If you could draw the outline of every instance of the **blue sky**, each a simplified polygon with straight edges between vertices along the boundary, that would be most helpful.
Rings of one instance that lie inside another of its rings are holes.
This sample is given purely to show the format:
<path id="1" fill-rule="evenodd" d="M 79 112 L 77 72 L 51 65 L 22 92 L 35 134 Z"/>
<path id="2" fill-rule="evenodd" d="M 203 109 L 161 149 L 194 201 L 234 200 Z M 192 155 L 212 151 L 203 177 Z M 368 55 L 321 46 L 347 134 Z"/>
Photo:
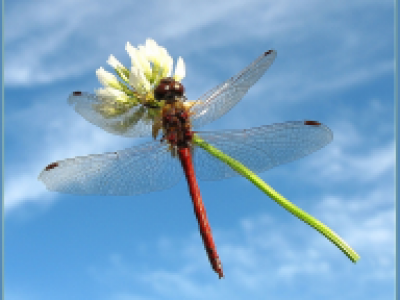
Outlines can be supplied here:
<path id="1" fill-rule="evenodd" d="M 48 1 L 18 1 L 8 1 L 5 10 L 5 197 L 5 296 L 7 300 L 87 299 L 122 300 L 178 299 L 394 299 L 395 230 L 394 177 L 395 156 L 393 86 L 394 57 L 393 1 L 254 1 L 199 1 L 189 4 L 183 1 L 148 1 L 144 2 L 75 0 Z M 278 53 L 274 64 L 238 105 L 222 118 L 207 126 L 203 130 L 244 128 L 295 120 L 317 120 L 332 128 L 334 141 L 323 149 L 307 157 L 261 174 L 261 178 L 291 201 L 316 217 L 344 238 L 362 257 L 356 265 L 320 234 L 284 210 L 242 177 L 212 182 L 199 182 L 217 248 L 224 267 L 225 279 L 220 280 L 210 267 L 202 244 L 185 180 L 171 189 L 132 197 L 108 197 L 63 195 L 47 191 L 37 179 L 38 174 L 49 162 L 71 157 L 124 149 L 145 141 L 114 136 L 89 123 L 73 111 L 66 101 L 71 91 L 78 90 L 92 92 L 100 86 L 94 73 L 101 65 L 110 71 L 105 61 L 111 53 L 127 66 L 130 60 L 124 48 L 127 41 L 134 45 L 143 44 L 149 36 L 166 48 L 175 60 L 182 55 L 187 67 L 184 83 L 189 98 L 194 99 L 239 71 L 264 51 L 274 48 Z"/>

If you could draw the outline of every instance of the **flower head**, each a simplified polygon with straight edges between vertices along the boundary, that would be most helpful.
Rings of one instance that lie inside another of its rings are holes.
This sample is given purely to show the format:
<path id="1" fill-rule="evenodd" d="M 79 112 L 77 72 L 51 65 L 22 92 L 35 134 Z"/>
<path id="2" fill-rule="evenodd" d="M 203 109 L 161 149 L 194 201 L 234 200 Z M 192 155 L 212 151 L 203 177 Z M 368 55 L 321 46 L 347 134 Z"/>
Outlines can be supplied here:
<path id="1" fill-rule="evenodd" d="M 105 88 L 96 90 L 96 94 L 101 98 L 107 98 L 107 102 L 103 105 L 113 105 L 111 99 L 115 102 L 122 102 L 126 103 L 130 102 L 134 106 L 138 104 L 138 99 L 145 101 L 154 101 L 154 97 L 149 97 L 157 86 L 162 78 L 168 77 L 172 77 L 173 64 L 173 59 L 168 53 L 166 49 L 160 46 L 153 39 L 147 39 L 145 45 L 139 45 L 136 49 L 128 41 L 125 48 L 131 60 L 131 67 L 127 68 L 111 54 L 107 62 L 115 71 L 122 80 L 121 82 L 112 74 L 106 71 L 101 67 L 96 72 L 98 78 Z M 181 81 L 185 76 L 185 65 L 183 59 L 179 56 L 175 69 L 175 73 L 173 77 L 176 81 Z M 107 110 L 103 107 L 103 111 Z"/>

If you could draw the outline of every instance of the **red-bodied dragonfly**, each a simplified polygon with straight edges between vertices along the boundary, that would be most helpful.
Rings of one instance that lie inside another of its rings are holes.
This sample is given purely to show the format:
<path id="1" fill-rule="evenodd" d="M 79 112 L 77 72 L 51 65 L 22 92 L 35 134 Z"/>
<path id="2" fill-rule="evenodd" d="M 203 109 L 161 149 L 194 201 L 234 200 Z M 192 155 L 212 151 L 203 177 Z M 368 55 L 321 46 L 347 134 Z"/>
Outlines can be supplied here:
<path id="1" fill-rule="evenodd" d="M 223 277 L 222 265 L 217 252 L 196 178 L 207 180 L 216 180 L 240 175 L 225 164 L 192 143 L 192 139 L 194 132 L 202 139 L 243 164 L 254 172 L 258 173 L 305 156 L 323 147 L 332 140 L 332 133 L 329 128 L 315 121 L 298 121 L 276 124 L 243 130 L 227 130 L 216 132 L 198 132 L 193 130 L 211 122 L 222 116 L 241 100 L 251 86 L 255 84 L 270 66 L 276 57 L 276 51 L 271 50 L 264 53 L 241 72 L 206 93 L 194 102 L 187 105 L 183 84 L 171 78 L 163 78 L 154 90 L 154 98 L 158 101 L 164 100 L 162 107 L 145 104 L 131 107 L 122 114 L 105 117 L 97 109 L 108 100 L 97 95 L 80 92 L 71 93 L 69 100 L 77 112 L 90 122 L 109 132 L 127 137 L 153 136 L 155 140 L 127 149 L 115 152 L 71 158 L 49 164 L 41 173 L 39 177 L 49 190 L 72 194 L 133 195 L 169 188 L 178 183 L 183 173 L 186 177 L 201 235 L 212 268 L 219 276 Z M 115 104 L 115 111 L 121 110 L 120 104 Z"/>

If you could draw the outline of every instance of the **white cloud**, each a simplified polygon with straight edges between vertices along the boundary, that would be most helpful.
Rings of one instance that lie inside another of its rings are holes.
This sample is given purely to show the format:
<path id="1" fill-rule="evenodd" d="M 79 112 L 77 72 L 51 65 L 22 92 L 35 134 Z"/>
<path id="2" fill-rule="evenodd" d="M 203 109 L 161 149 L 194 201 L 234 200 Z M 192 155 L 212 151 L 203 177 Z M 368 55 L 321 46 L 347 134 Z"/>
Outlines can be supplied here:
<path id="1" fill-rule="evenodd" d="M 309 166 L 315 168 L 316 164 L 324 166 L 321 170 L 321 177 L 340 182 L 365 183 L 376 181 L 387 175 L 393 179 L 394 174 L 395 158 L 395 143 L 393 141 L 374 148 L 369 148 L 369 153 L 364 154 L 356 153 L 350 153 L 338 145 L 332 145 L 324 152 L 326 153 L 321 160 L 311 162 Z"/>
<path id="2" fill-rule="evenodd" d="M 44 192 L 42 187 L 38 183 L 37 179 L 38 173 L 34 171 L 27 171 L 24 175 L 19 177 L 15 177 L 11 180 L 5 180 L 4 204 L 5 214 L 9 213 L 10 211 L 27 203 L 28 202 L 35 201 L 43 205 L 47 204 L 46 198 L 49 198 L 49 194 Z"/>
<path id="3" fill-rule="evenodd" d="M 371 1 L 331 2 L 309 1 L 298 3 L 291 1 L 219 1 L 204 1 L 186 7 L 179 1 L 171 1 L 166 5 L 152 7 L 151 18 L 147 17 L 149 8 L 123 2 L 89 1 L 47 1 L 11 3 L 7 7 L 5 34 L 5 87 L 34 86 L 38 84 L 48 84 L 92 72 L 111 54 L 127 58 L 124 48 L 125 42 L 142 43 L 148 37 L 153 37 L 163 45 L 171 44 L 174 54 L 198 57 L 205 56 L 215 68 L 205 74 L 200 65 L 188 62 L 195 88 L 205 82 L 215 84 L 220 70 L 229 76 L 250 61 L 232 48 L 256 41 L 260 47 L 275 48 L 279 51 L 273 75 L 251 92 L 274 90 L 271 99 L 290 101 L 315 97 L 329 91 L 337 92 L 360 85 L 367 86 L 371 80 L 390 74 L 393 67 L 390 55 L 385 52 L 393 41 L 385 36 L 386 27 L 381 25 L 381 10 L 391 10 L 394 1 Z M 334 246 L 318 233 L 287 213 L 283 221 L 269 215 L 251 216 L 230 230 L 212 229 L 219 242 L 217 246 L 225 269 L 226 279 L 219 281 L 209 266 L 197 232 L 190 237 L 179 240 L 164 239 L 155 244 L 160 253 L 172 251 L 174 258 L 179 257 L 181 263 L 169 269 L 161 265 L 150 269 L 139 269 L 132 259 L 112 254 L 107 264 L 91 268 L 91 275 L 104 284 L 110 277 L 129 281 L 128 288 L 115 287 L 108 299 L 122 300 L 171 298 L 176 299 L 245 299 L 251 293 L 254 299 L 265 299 L 265 293 L 279 300 L 288 291 L 320 296 L 327 292 L 335 299 L 353 299 L 368 295 L 365 289 L 354 289 L 355 297 L 337 290 L 338 282 L 380 288 L 380 283 L 394 282 L 394 204 L 393 200 L 394 142 L 383 138 L 380 131 L 365 131 L 358 119 L 353 123 L 334 124 L 335 141 L 322 153 L 319 161 L 308 160 L 309 165 L 298 174 L 312 173 L 315 180 L 334 183 L 336 191 L 322 197 L 323 201 L 309 211 L 343 237 L 362 257 L 355 266 Z M 8 134 L 15 136 L 17 129 L 25 133 L 19 140 L 30 156 L 23 162 L 10 159 L 6 161 L 5 208 L 7 213 L 29 202 L 39 203 L 52 197 L 37 180 L 37 175 L 49 162 L 64 158 L 121 149 L 131 143 L 103 132 L 70 111 L 65 115 L 45 107 L 48 115 L 44 126 L 42 108 L 27 109 L 24 113 L 9 110 L 7 117 Z M 210 55 L 211 51 L 224 47 L 223 55 Z M 363 113 L 356 105 L 348 108 L 358 115 Z M 366 117 L 372 120 L 379 107 L 375 107 Z M 305 278 L 310 279 L 315 284 L 301 286 Z M 379 140 L 372 144 L 368 140 L 374 133 Z M 138 290 L 154 295 L 147 297 L 140 295 Z M 27 123 L 34 115 L 37 122 Z"/>
<path id="4" fill-rule="evenodd" d="M 268 2 L 262 1 L 213 1 L 204 1 L 185 6 L 179 1 L 170 1 L 169 5 L 161 7 L 152 6 L 151 19 L 144 13 L 148 7 L 126 2 L 114 2 L 112 6 L 105 1 L 86 1 L 84 6 L 78 1 L 53 1 L 44 0 L 33 3 L 10 4 L 7 8 L 7 16 L 5 26 L 5 86 L 29 86 L 40 83 L 47 83 L 79 75 L 98 67 L 98 61 L 104 61 L 110 52 L 119 51 L 116 55 L 124 53 L 123 46 L 135 31 L 133 43 L 142 42 L 148 37 L 153 37 L 162 43 L 167 42 L 179 49 L 179 55 L 197 54 L 200 48 L 204 54 L 211 48 L 225 47 L 252 39 L 261 39 L 272 44 L 267 47 L 275 47 L 276 43 L 283 49 L 302 43 L 307 39 L 314 38 L 337 41 L 339 51 L 327 52 L 329 56 L 320 56 L 327 60 L 336 61 L 329 65 L 328 71 L 347 62 L 366 61 L 365 53 L 371 53 L 373 47 L 382 47 L 386 42 L 370 44 L 366 51 L 363 42 L 377 37 L 378 30 L 370 31 L 368 36 L 344 20 L 347 14 L 356 14 L 375 6 L 374 2 L 356 1 L 349 3 L 322 3 L 312 0 L 296 4 L 291 1 Z M 356 70 L 352 77 L 347 78 L 350 82 L 359 79 L 376 75 L 368 70 Z M 384 9 L 392 5 L 390 1 L 382 2 L 374 9 Z M 348 85 L 346 78 L 336 78 L 336 85 Z M 310 69 L 310 59 L 296 62 Z M 312 26 L 322 16 L 326 16 L 318 27 Z M 220 35 L 206 33 L 216 29 L 225 33 Z M 385 65 L 372 66 L 372 69 L 388 69 Z M 221 62 L 216 67 L 227 66 L 227 62 Z M 350 57 L 343 56 L 352 49 Z M 360 54 L 357 49 L 363 49 L 364 56 Z M 295 65 L 291 64 L 293 69 L 300 69 Z M 299 48 L 299 53 L 306 50 Z M 314 64 L 320 66 L 319 60 Z M 326 35 L 327 30 L 331 35 Z M 350 64 L 344 69 L 349 69 Z"/>
<path id="5" fill-rule="evenodd" d="M 359 106 L 348 106 L 344 108 L 339 118 L 335 116 L 329 125 L 333 133 L 333 141 L 324 148 L 298 163 L 294 168 L 290 169 L 291 176 L 295 176 L 303 181 L 310 181 L 326 186 L 328 182 L 331 187 L 336 186 L 340 188 L 356 187 L 365 189 L 367 184 L 379 185 L 385 183 L 389 186 L 393 186 L 395 170 L 395 141 L 393 137 L 393 126 L 391 120 L 386 118 L 392 111 L 392 105 L 385 105 L 385 102 L 373 98 L 364 102 L 362 98 Z M 316 174 L 318 171 L 318 176 L 304 176 L 304 174 Z M 286 177 L 288 171 L 284 171 Z"/>
<path id="6" fill-rule="evenodd" d="M 308 226 L 289 215 L 283 219 L 264 214 L 243 219 L 238 226 L 233 226 L 231 230 L 213 230 L 218 241 L 217 248 L 222 261 L 226 278 L 221 281 L 217 280 L 206 259 L 197 259 L 206 255 L 194 238 L 199 238 L 197 232 L 192 237 L 166 242 L 165 237 L 158 250 L 159 254 L 166 253 L 163 259 L 168 260 L 168 255 L 179 258 L 181 263 L 170 269 L 159 267 L 154 270 L 140 270 L 130 262 L 125 261 L 116 265 L 114 259 L 102 266 L 91 268 L 91 272 L 98 280 L 105 281 L 111 276 L 117 281 L 129 279 L 134 292 L 136 285 L 145 286 L 151 296 L 158 297 L 213 299 L 241 299 L 242 295 L 251 293 L 256 300 L 268 290 L 271 295 L 279 295 L 283 288 L 294 293 L 295 286 L 303 286 L 304 293 L 308 293 L 313 296 L 319 293 L 318 285 L 334 298 L 340 294 L 335 289 L 339 281 L 352 280 L 356 277 L 358 282 L 377 288 L 382 280 L 394 280 L 394 205 L 376 213 L 376 207 L 370 206 L 359 212 L 350 209 L 355 204 L 360 205 L 371 202 L 378 204 L 377 195 L 382 194 L 382 188 L 378 188 L 370 198 L 362 199 L 357 196 L 350 199 L 336 197 L 334 207 L 329 195 L 310 213 L 319 215 L 320 219 L 337 232 L 362 256 L 355 266 L 342 252 Z M 310 287 L 301 284 L 305 278 L 314 282 L 316 286 Z M 165 252 L 165 244 L 171 244 L 175 246 Z M 361 297 L 362 293 L 359 289 L 356 294 Z"/>
<path id="7" fill-rule="evenodd" d="M 32 107 L 7 116 L 7 123 L 14 131 L 19 133 L 23 132 L 28 138 L 32 136 L 40 136 L 40 143 L 36 137 L 34 141 L 26 140 L 22 142 L 24 148 L 28 144 L 32 144 L 31 149 L 37 149 L 37 151 L 26 153 L 24 157 L 28 162 L 20 160 L 16 161 L 7 160 L 5 168 L 5 175 L 4 206 L 6 214 L 28 202 L 34 202 L 40 205 L 47 205 L 47 200 L 53 199 L 58 194 L 47 191 L 42 183 L 37 179 L 40 172 L 50 163 L 54 161 L 72 157 L 106 152 L 106 151 L 123 149 L 132 145 L 132 140 L 115 136 L 104 132 L 100 129 L 89 123 L 81 117 L 77 117 L 72 109 L 66 113 L 62 113 L 58 105 L 50 106 L 38 102 Z M 21 128 L 18 126 L 28 125 L 23 121 L 28 117 L 34 119 L 28 128 Z"/>
<path id="8" fill-rule="evenodd" d="M 297 275 L 302 276 L 300 275 L 309 274 L 319 274 L 324 275 L 322 274 L 327 273 L 330 271 L 330 267 L 328 263 L 326 262 L 308 263 L 310 262 L 301 262 L 297 265 L 291 263 L 289 264 L 284 264 L 279 267 L 277 271 L 277 276 L 285 278 L 292 278 Z"/>
<path id="9" fill-rule="evenodd" d="M 152 9 L 153 19 L 143 18 L 142 9 L 136 4 L 124 2 L 110 4 L 105 1 L 88 1 L 82 6 L 79 1 L 58 1 L 57 4 L 51 1 L 38 1 L 34 3 L 26 3 L 22 5 L 10 5 L 7 11 L 5 45 L 6 43 L 5 82 L 6 86 L 29 86 L 40 83 L 49 83 L 65 78 L 79 75 L 93 68 L 101 59 L 102 48 L 111 48 L 116 44 L 120 44 L 122 50 L 127 37 L 133 31 L 142 36 L 142 40 L 156 33 L 166 39 L 184 35 L 215 21 L 223 14 L 229 13 L 230 10 L 239 10 L 243 4 L 239 1 L 232 1 L 220 6 L 214 6 L 211 11 L 208 5 L 201 3 L 188 6 L 185 14 L 181 13 L 181 3 L 177 1 L 169 2 L 169 5 L 158 9 Z M 202 18 L 192 18 L 192 14 L 197 14 L 201 11 L 205 12 Z M 180 11 L 180 18 L 173 17 Z M 156 24 L 152 19 L 159 20 Z"/>
<path id="10" fill-rule="evenodd" d="M 277 84 L 274 89 L 276 91 L 286 91 L 280 97 L 276 97 L 273 101 L 278 101 L 283 98 L 286 104 L 305 99 L 310 99 L 311 96 L 320 95 L 325 95 L 329 93 L 341 91 L 342 92 L 354 88 L 358 86 L 367 84 L 373 80 L 385 76 L 393 74 L 394 66 L 394 60 L 389 60 L 370 64 L 366 64 L 361 60 L 356 60 L 352 66 L 343 67 L 342 69 L 336 70 L 332 67 L 323 64 L 323 68 L 328 68 L 323 73 L 316 70 L 304 72 L 304 69 L 300 68 L 298 69 L 294 68 L 290 70 L 286 69 L 279 72 L 278 77 L 285 77 L 285 82 L 277 80 Z M 309 61 L 309 68 L 316 68 L 319 66 Z M 294 96 L 287 97 L 288 94 Z M 331 61 L 334 57 L 329 58 Z"/>
<path id="11" fill-rule="evenodd" d="M 310 80 L 304 80 L 303 68 L 288 74 L 270 77 L 262 86 L 267 89 L 269 85 L 281 91 L 285 99 L 296 89 L 295 97 L 310 96 L 329 90 L 346 88 L 352 85 L 363 83 L 390 71 L 392 67 L 391 62 L 379 60 L 374 64 L 365 65 L 353 52 L 364 47 L 365 40 L 353 39 L 358 30 L 345 23 L 341 24 L 327 13 L 341 13 L 345 7 L 339 4 L 321 5 L 313 7 L 301 4 L 294 9 L 293 4 L 285 1 L 268 3 L 253 1 L 254 7 L 240 1 L 215 3 L 210 11 L 210 3 L 204 2 L 196 4 L 178 18 L 173 18 L 173 8 L 179 6 L 179 2 L 173 0 L 170 5 L 154 11 L 154 18 L 168 15 L 169 19 L 159 18 L 161 23 L 146 21 L 147 30 L 138 29 L 135 39 L 145 38 L 155 32 L 166 41 L 173 36 L 175 41 L 181 36 L 199 34 L 205 39 L 184 46 L 178 41 L 176 47 L 188 53 L 196 53 L 200 49 L 206 53 L 209 47 L 219 47 L 242 40 L 245 33 L 251 38 L 265 34 L 271 40 L 279 40 L 283 35 L 286 44 L 295 43 L 297 38 L 313 37 L 314 31 L 301 31 L 308 26 L 302 24 L 327 14 L 323 24 L 328 28 L 332 24 L 349 28 L 350 32 L 344 38 L 345 43 L 340 49 L 348 53 L 351 49 L 354 56 L 347 56 L 340 60 L 342 53 L 331 53 L 317 57 L 317 63 L 308 64 L 316 59 L 311 55 L 305 55 L 299 65 L 316 71 L 321 69 L 319 64 L 330 65 L 331 69 L 310 73 Z M 97 68 L 98 61 L 104 61 L 109 54 L 105 49 L 121 44 L 121 54 L 129 32 L 135 29 L 143 18 L 138 15 L 140 9 L 132 9 L 124 4 L 116 4 L 103 11 L 102 4 L 89 3 L 83 7 L 72 1 L 61 2 L 41 1 L 34 4 L 12 5 L 8 8 L 6 22 L 6 84 L 18 86 L 52 81 L 81 73 L 88 69 Z M 24 163 L 24 168 L 14 162 L 7 167 L 7 179 L 5 183 L 5 207 L 7 212 L 21 205 L 26 201 L 37 201 L 48 193 L 37 179 L 39 172 L 51 161 L 74 156 L 105 152 L 112 144 L 115 150 L 131 142 L 111 136 L 83 120 L 72 111 L 64 115 L 52 113 L 53 119 L 46 118 L 46 122 L 34 135 L 39 136 L 41 148 L 36 147 L 40 156 Z M 349 124 L 335 131 L 335 141 L 327 148 L 318 164 L 325 166 L 321 176 L 339 182 L 354 180 L 360 183 L 370 183 L 393 171 L 394 163 L 394 141 L 373 148 L 371 144 L 363 154 L 349 151 L 348 147 L 360 140 L 362 144 L 361 133 Z M 240 20 L 240 14 L 265 14 L 263 26 L 254 26 L 252 19 L 247 19 L 240 34 L 234 30 L 229 35 L 213 35 L 207 40 L 205 30 L 221 22 L 227 27 L 235 25 L 228 20 Z M 32 126 L 23 121 L 35 116 L 40 120 L 44 107 L 25 110 L 25 115 L 14 122 L 20 126 Z M 63 53 L 61 58 L 56 56 L 55 61 L 61 60 L 50 68 L 47 62 L 49 56 Z M 363 0 L 349 3 L 356 12 L 366 5 Z M 240 71 L 236 68 L 241 62 L 230 64 L 225 61 L 219 61 L 220 66 Z M 64 60 L 75 47 L 79 48 L 70 61 Z M 11 119 L 21 112 L 10 112 L 7 118 Z M 73 39 L 91 43 L 89 48 Z M 194 18 L 193 15 L 205 15 L 201 18 Z M 25 147 L 34 143 L 25 141 Z M 164 28 L 162 33 L 157 33 L 160 27 Z M 9 122 L 7 128 L 15 128 Z M 198 77 L 210 76 L 211 72 Z M 321 14 L 314 13 L 321 8 Z M 377 33 L 370 32 L 371 38 Z M 340 33 L 332 31 L 336 37 Z M 310 168 L 318 167 L 310 163 Z M 32 122 L 39 125 L 44 122 Z M 385 5 L 391 5 L 388 0 Z M 104 54 L 104 59 L 98 58 Z M 315 1 L 309 2 L 318 5 Z"/>

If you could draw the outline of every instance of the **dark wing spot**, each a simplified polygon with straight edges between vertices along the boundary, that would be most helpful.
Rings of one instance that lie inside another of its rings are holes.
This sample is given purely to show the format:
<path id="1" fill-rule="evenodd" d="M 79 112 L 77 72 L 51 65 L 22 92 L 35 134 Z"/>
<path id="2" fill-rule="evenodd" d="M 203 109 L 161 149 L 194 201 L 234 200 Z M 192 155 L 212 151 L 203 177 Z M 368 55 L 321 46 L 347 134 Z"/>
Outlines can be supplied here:
<path id="1" fill-rule="evenodd" d="M 73 96 L 81 96 L 82 94 L 82 92 L 80 91 L 74 91 L 73 94 Z"/>
<path id="2" fill-rule="evenodd" d="M 57 168 L 59 164 L 56 162 L 50 164 L 44 169 L 47 171 L 48 171 L 55 168 L 56 166 Z"/>
<path id="3" fill-rule="evenodd" d="M 322 124 L 316 121 L 304 121 L 304 125 L 310 125 L 319 126 Z"/>
<path id="4" fill-rule="evenodd" d="M 266 56 L 272 53 L 273 51 L 274 50 L 270 50 L 264 53 L 265 57 Z"/>

